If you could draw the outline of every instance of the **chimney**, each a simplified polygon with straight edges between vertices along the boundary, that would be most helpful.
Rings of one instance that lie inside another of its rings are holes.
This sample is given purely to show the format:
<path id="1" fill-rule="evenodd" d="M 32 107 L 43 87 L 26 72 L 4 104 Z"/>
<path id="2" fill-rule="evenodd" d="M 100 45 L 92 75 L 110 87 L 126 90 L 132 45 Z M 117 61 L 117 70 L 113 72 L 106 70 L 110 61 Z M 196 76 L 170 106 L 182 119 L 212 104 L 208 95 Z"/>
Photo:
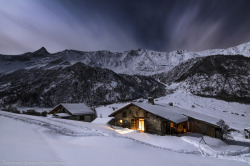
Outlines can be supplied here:
<path id="1" fill-rule="evenodd" d="M 152 104 L 153 106 L 154 104 L 154 99 L 151 97 L 148 98 L 148 103 Z"/>

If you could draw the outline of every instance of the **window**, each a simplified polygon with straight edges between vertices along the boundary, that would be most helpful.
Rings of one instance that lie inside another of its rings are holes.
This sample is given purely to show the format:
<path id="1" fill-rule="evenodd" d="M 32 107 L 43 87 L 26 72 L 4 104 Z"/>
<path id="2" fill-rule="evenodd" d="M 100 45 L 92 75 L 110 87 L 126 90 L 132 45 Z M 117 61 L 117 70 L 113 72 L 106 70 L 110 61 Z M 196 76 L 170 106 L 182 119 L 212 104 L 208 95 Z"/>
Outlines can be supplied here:
<path id="1" fill-rule="evenodd" d="M 123 117 L 127 117 L 127 113 L 125 112 L 123 112 Z"/>
<path id="2" fill-rule="evenodd" d="M 119 123 L 122 124 L 123 122 L 122 118 L 121 120 L 120 118 Z"/>

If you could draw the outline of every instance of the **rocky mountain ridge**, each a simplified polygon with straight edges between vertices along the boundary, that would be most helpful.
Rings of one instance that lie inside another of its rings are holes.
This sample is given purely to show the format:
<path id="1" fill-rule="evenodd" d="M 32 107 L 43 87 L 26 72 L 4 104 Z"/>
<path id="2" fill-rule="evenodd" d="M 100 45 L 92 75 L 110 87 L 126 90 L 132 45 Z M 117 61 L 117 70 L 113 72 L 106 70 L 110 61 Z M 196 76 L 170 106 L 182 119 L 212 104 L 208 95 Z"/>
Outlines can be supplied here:
<path id="1" fill-rule="evenodd" d="M 143 49 L 133 50 L 122 52 L 98 51 L 88 52 L 72 50 L 67 50 L 57 53 L 51 54 L 43 47 L 35 52 L 31 52 L 20 55 L 0 55 L 0 75 L 1 75 L 15 71 L 19 69 L 28 68 L 41 67 L 45 66 L 50 63 L 56 66 L 68 66 L 73 64 L 77 62 L 81 62 L 89 66 L 93 67 L 97 67 L 104 68 L 112 70 L 117 73 L 133 75 L 135 74 L 140 75 L 152 75 L 164 72 L 167 72 L 173 68 L 186 60 L 194 58 L 220 54 L 221 55 L 238 55 L 238 54 L 250 57 L 250 42 L 226 49 L 217 49 L 209 50 L 198 52 L 190 52 L 183 50 L 179 50 L 167 53 L 168 52 L 159 52 Z"/>

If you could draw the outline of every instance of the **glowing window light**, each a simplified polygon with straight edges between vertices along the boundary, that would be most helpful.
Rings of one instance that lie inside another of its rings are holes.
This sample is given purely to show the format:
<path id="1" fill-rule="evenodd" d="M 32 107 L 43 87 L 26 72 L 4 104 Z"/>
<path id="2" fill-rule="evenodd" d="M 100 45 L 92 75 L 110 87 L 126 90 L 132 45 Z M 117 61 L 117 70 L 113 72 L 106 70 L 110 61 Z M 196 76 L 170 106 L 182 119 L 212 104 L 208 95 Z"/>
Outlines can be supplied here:
<path id="1" fill-rule="evenodd" d="M 144 119 L 139 119 L 138 130 L 140 131 L 144 131 L 145 130 L 144 127 Z"/>

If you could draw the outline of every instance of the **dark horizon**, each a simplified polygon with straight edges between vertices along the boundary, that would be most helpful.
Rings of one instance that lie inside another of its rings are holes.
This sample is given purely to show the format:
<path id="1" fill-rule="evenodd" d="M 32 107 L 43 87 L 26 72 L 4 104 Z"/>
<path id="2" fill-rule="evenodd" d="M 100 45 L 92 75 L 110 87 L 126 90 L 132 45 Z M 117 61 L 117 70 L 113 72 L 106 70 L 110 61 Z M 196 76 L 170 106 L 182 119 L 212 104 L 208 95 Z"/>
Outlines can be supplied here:
<path id="1" fill-rule="evenodd" d="M 140 0 L 136 1 L 128 0 L 73 0 L 69 1 L 65 0 L 24 0 L 20 1 L 10 0 L 0 0 L 0 21 L 1 25 L 0 36 L 0 54 L 18 54 L 35 51 L 43 46 L 51 53 L 53 53 L 67 49 L 87 51 L 109 50 L 113 52 L 119 52 L 134 49 L 142 48 L 157 51 L 169 52 L 176 50 L 202 51 L 208 49 L 227 48 L 241 44 L 250 41 L 250 9 L 249 11 L 250 1 L 246 0 L 192 0 L 188 1 L 178 0 L 160 0 L 156 1 L 150 0 Z"/>

